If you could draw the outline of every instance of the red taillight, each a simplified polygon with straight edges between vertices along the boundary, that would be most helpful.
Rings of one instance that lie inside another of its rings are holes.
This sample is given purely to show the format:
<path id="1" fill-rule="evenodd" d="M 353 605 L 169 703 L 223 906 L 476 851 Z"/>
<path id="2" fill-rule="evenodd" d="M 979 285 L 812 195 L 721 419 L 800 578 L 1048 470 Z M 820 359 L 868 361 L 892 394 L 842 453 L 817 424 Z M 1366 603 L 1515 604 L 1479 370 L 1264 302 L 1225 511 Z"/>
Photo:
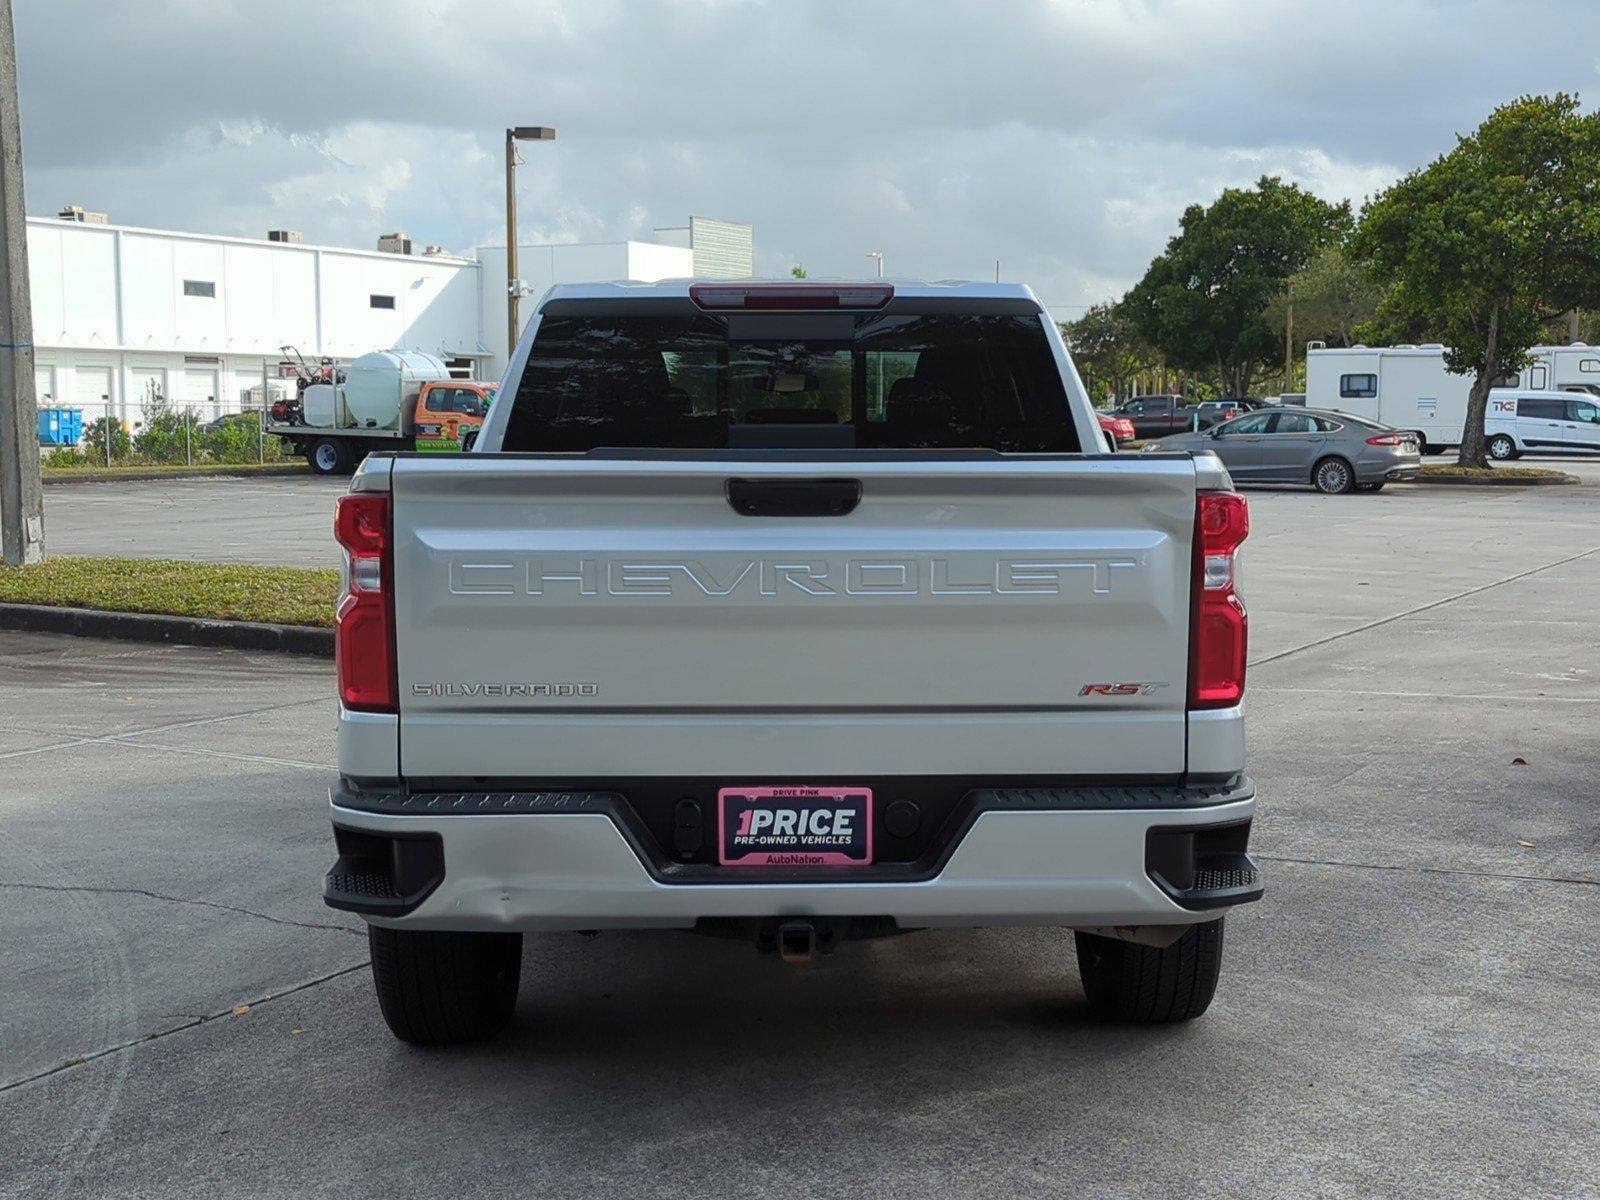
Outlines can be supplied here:
<path id="1" fill-rule="evenodd" d="M 1248 618 L 1244 605 L 1236 590 L 1236 552 L 1250 530 L 1246 498 L 1234 492 L 1202 491 L 1198 493 L 1195 521 L 1189 704 L 1191 708 L 1227 707 L 1240 702 L 1245 686 Z"/>
<path id="2" fill-rule="evenodd" d="M 807 310 L 880 309 L 887 305 L 893 295 L 893 287 L 887 284 L 829 285 L 772 283 L 768 284 L 694 284 L 688 289 L 692 301 L 703 310 Z"/>
<path id="3" fill-rule="evenodd" d="M 1397 446 L 1410 439 L 1397 434 L 1381 434 L 1372 436 L 1366 439 L 1366 444 L 1377 446 Z"/>
<path id="4" fill-rule="evenodd" d="M 335 535 L 346 555 L 345 588 L 337 609 L 335 639 L 336 668 L 341 702 L 348 709 L 377 712 L 397 712 L 398 705 L 392 590 L 390 498 L 387 494 L 363 493 L 340 496 L 336 504 Z"/>

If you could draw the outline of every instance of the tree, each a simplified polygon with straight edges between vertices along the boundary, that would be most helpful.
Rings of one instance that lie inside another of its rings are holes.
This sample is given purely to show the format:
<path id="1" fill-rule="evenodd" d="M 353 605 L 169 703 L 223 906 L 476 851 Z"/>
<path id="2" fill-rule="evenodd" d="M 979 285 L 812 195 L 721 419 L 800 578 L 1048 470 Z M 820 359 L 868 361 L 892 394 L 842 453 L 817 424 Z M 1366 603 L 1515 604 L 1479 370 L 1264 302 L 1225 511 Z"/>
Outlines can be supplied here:
<path id="1" fill-rule="evenodd" d="M 1352 252 L 1388 289 L 1375 324 L 1386 332 L 1419 333 L 1448 345 L 1447 364 L 1453 372 L 1474 373 L 1459 463 L 1487 467 L 1483 429 L 1488 393 L 1495 379 L 1519 369 L 1551 320 L 1573 308 L 1592 307 L 1600 297 L 1600 114 L 1581 114 L 1576 97 L 1559 93 L 1552 96 L 1525 96 L 1494 111 L 1472 135 L 1458 137 L 1456 146 L 1423 169 L 1411 173 L 1367 204 L 1351 245 Z"/>
<path id="2" fill-rule="evenodd" d="M 1338 346 L 1350 346 L 1358 340 L 1357 328 L 1375 316 L 1383 294 L 1382 289 L 1357 265 L 1351 262 L 1341 245 L 1328 245 L 1305 267 L 1290 278 L 1285 291 L 1269 300 L 1265 315 L 1281 346 L 1290 307 L 1292 303 L 1292 334 L 1296 344 L 1319 340 Z"/>
<path id="3" fill-rule="evenodd" d="M 1231 395 L 1244 395 L 1264 363 L 1275 362 L 1281 353 L 1281 336 L 1266 319 L 1268 304 L 1283 291 L 1289 278 L 1309 265 L 1323 248 L 1343 240 L 1351 221 L 1348 204 L 1333 205 L 1276 177 L 1262 177 L 1253 189 L 1227 189 L 1211 206 L 1192 205 L 1182 214 L 1180 230 L 1121 303 L 1121 310 L 1171 365 L 1195 372 L 1214 372 Z"/>
<path id="4" fill-rule="evenodd" d="M 1100 303 L 1089 308 L 1082 317 L 1062 325 L 1062 332 L 1077 365 L 1083 372 L 1091 394 L 1097 398 L 1104 394 L 1124 398 L 1131 392 L 1133 378 L 1158 366 L 1157 354 L 1139 335 L 1132 322 L 1111 303 Z"/>
<path id="5" fill-rule="evenodd" d="M 796 264 L 791 267 L 791 276 L 796 279 L 803 279 L 807 278 L 808 274 L 807 270 L 801 264 Z"/>

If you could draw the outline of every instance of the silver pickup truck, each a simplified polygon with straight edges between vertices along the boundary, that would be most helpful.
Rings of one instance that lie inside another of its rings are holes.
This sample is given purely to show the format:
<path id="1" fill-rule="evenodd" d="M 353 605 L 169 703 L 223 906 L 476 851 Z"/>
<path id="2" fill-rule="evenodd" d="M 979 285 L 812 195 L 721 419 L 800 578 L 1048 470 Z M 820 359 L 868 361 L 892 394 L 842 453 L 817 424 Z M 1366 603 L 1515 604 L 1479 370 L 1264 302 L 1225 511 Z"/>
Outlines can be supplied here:
<path id="1" fill-rule="evenodd" d="M 325 880 L 326 903 L 367 919 L 380 1009 L 396 1036 L 438 1044 L 491 1035 L 513 1016 L 524 932 L 666 927 L 746 938 L 786 959 L 803 961 L 846 940 L 948 926 L 1044 925 L 1073 930 L 1087 1000 L 1114 1021 L 1189 1020 L 1210 1004 L 1220 965 L 1224 913 L 1263 891 L 1247 846 L 1255 799 L 1244 769 L 1245 616 L 1234 564 L 1248 509 L 1213 455 L 1108 453 L 1057 328 L 1031 290 L 1017 285 L 683 283 L 556 286 L 523 334 L 474 454 L 372 454 L 339 501 L 335 529 L 348 563 L 338 616 L 339 778 L 330 798 L 338 859 Z"/>

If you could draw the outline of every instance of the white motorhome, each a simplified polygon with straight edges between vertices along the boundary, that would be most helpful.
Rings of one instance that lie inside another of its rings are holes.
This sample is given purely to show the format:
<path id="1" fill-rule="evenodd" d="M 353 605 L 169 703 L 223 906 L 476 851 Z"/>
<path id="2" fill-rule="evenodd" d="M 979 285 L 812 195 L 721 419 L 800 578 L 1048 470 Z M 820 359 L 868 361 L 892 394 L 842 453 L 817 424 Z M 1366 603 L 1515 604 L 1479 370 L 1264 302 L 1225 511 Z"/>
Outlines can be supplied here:
<path id="1" fill-rule="evenodd" d="M 1448 371 L 1444 362 L 1445 348 L 1440 344 L 1331 348 L 1313 341 L 1307 348 L 1307 406 L 1342 411 L 1416 433 L 1429 450 L 1461 444 L 1472 377 Z M 1584 391 L 1600 396 L 1600 347 L 1575 344 L 1568 346 L 1540 346 L 1530 350 L 1531 363 L 1519 373 L 1495 381 L 1496 386 L 1536 391 Z"/>
<path id="2" fill-rule="evenodd" d="M 1581 391 L 1600 396 L 1600 346 L 1575 343 L 1570 345 L 1536 347 L 1532 352 L 1536 363 L 1520 373 L 1518 387 L 1527 390 L 1545 389 L 1566 392 Z M 1540 366 L 1546 368 L 1545 382 L 1541 383 L 1539 373 Z"/>

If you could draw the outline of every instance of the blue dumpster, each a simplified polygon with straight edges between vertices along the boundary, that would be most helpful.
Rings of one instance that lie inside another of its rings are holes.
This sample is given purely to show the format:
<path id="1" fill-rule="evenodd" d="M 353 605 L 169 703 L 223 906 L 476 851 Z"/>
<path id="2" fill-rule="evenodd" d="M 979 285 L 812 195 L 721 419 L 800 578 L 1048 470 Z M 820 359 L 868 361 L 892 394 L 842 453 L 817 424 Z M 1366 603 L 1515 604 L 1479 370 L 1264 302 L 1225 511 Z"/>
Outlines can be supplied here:
<path id="1" fill-rule="evenodd" d="M 83 410 L 72 408 L 44 408 L 38 410 L 38 440 L 42 446 L 77 446 L 83 435 Z"/>

